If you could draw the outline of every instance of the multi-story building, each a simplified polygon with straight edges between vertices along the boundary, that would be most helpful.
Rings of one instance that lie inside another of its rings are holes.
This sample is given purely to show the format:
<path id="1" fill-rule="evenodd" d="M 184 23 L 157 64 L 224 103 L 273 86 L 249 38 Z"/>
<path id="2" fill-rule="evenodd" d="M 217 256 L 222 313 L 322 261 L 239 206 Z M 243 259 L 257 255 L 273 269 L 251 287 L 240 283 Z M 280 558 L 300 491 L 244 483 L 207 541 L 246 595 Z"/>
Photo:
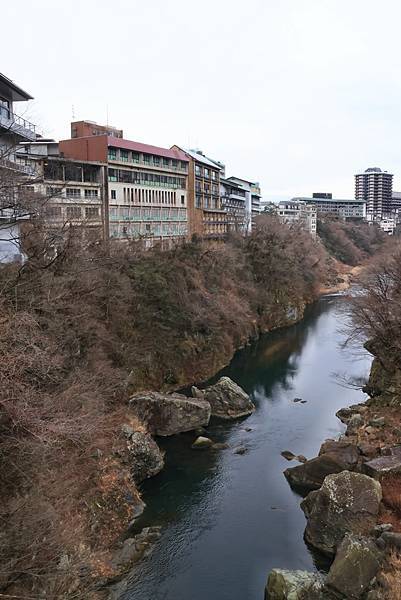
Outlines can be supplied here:
<path id="1" fill-rule="evenodd" d="M 294 199 L 289 201 L 282 201 L 278 203 L 276 210 L 280 220 L 290 225 L 295 223 L 299 224 L 314 237 L 316 237 L 317 227 L 317 211 L 314 205 L 298 199 Z"/>
<path id="2" fill-rule="evenodd" d="M 248 221 L 247 217 L 248 213 L 246 204 L 247 200 L 246 196 L 247 192 L 241 184 L 233 182 L 232 178 L 225 179 L 221 177 L 220 180 L 220 191 L 222 208 L 226 213 L 228 231 L 246 233 L 247 229 Z"/>
<path id="3" fill-rule="evenodd" d="M 391 214 L 392 186 L 393 175 L 376 167 L 367 169 L 366 171 L 355 175 L 355 199 L 366 202 L 366 215 L 367 221 L 371 223 L 380 221 Z"/>
<path id="4" fill-rule="evenodd" d="M 255 218 L 260 214 L 261 209 L 260 204 L 262 196 L 261 194 L 261 190 L 259 182 L 251 183 L 251 220 L 252 226 L 255 222 Z"/>
<path id="5" fill-rule="evenodd" d="M 184 150 L 177 146 L 173 146 L 174 150 L 184 152 L 189 160 L 188 185 L 189 235 L 195 234 L 209 238 L 216 239 L 224 237 L 227 233 L 227 216 L 225 211 L 222 207 L 220 189 L 220 173 L 224 167 L 221 163 L 211 160 L 198 150 Z"/>
<path id="6" fill-rule="evenodd" d="M 155 241 L 168 242 L 177 238 L 185 238 L 188 234 L 188 192 L 187 185 L 189 160 L 186 154 L 177 148 L 168 149 L 132 141 L 102 133 L 93 134 L 60 141 L 59 148 L 64 157 L 81 161 L 93 161 L 107 164 L 106 194 L 109 206 L 109 235 L 113 239 L 145 238 L 147 245 L 152 245 Z M 82 131 L 88 131 L 75 128 L 76 136 Z M 90 128 L 96 126 L 90 121 Z"/>
<path id="7" fill-rule="evenodd" d="M 313 197 L 296 197 L 292 199 L 295 201 L 300 201 L 315 205 L 318 214 L 331 214 L 336 215 L 344 219 L 366 219 L 366 200 L 350 199 L 343 199 L 333 198 L 331 193 L 313 193 Z"/>
<path id="8" fill-rule="evenodd" d="M 88 241 L 107 239 L 108 235 L 108 207 L 105 182 L 107 175 L 105 163 L 72 160 L 60 156 L 57 141 L 50 139 L 38 138 L 33 142 L 21 144 L 16 153 L 16 161 L 28 169 L 32 175 L 30 188 L 35 195 L 32 199 L 37 201 L 40 206 L 46 227 L 61 234 L 72 231 Z"/>
<path id="9" fill-rule="evenodd" d="M 35 125 L 18 115 L 14 110 L 14 102 L 25 102 L 33 98 L 26 92 L 5 76 L 0 74 L 0 204 L 0 262 L 6 262 L 16 260 L 23 260 L 23 253 L 20 242 L 20 231 L 21 223 L 26 220 L 28 215 L 20 210 L 20 201 L 18 187 L 26 173 L 26 169 L 16 163 L 15 158 L 15 151 L 19 142 L 32 140 L 36 138 Z"/>
<path id="10" fill-rule="evenodd" d="M 100 125 L 95 122 L 87 120 L 88 121 L 77 121 L 71 123 L 71 138 L 78 138 L 94 136 L 101 135 L 105 134 L 110 136 L 119 138 L 123 138 L 123 130 L 121 130 L 109 125 Z"/>

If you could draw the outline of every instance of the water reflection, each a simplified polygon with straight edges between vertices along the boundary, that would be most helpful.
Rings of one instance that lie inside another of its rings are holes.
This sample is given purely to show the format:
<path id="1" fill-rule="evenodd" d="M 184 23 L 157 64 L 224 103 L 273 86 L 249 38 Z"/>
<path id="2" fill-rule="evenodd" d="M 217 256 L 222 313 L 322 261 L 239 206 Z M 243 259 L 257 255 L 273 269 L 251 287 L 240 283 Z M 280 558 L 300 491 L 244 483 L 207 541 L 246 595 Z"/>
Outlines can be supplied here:
<path id="1" fill-rule="evenodd" d="M 215 453 L 191 451 L 194 434 L 185 434 L 161 442 L 167 453 L 167 466 L 161 474 L 144 485 L 143 490 L 147 508 L 137 527 L 161 524 L 165 530 L 152 555 L 135 568 L 131 576 L 130 589 L 124 594 L 124 600 L 262 600 L 266 574 L 273 566 L 313 569 L 313 560 L 303 541 L 304 517 L 299 508 L 299 497 L 291 491 L 281 472 L 289 465 L 279 454 L 286 449 L 309 456 L 314 455 L 325 437 L 336 435 L 341 431 L 341 425 L 334 416 L 339 407 L 362 400 L 363 396 L 359 391 L 338 387 L 330 375 L 334 370 L 359 376 L 369 368 L 369 360 L 355 362 L 349 349 L 340 350 L 341 335 L 337 328 L 345 319 L 339 309 L 344 299 L 325 298 L 309 309 L 304 320 L 295 326 L 272 333 L 237 353 L 230 365 L 215 377 L 228 374 L 251 394 L 258 410 L 245 421 L 231 424 L 216 422 L 209 427 L 209 435 L 216 441 L 227 441 L 232 448 Z M 250 452 L 243 456 L 234 455 L 233 448 L 244 444 Z M 306 399 L 307 404 L 293 403 L 294 396 Z"/>

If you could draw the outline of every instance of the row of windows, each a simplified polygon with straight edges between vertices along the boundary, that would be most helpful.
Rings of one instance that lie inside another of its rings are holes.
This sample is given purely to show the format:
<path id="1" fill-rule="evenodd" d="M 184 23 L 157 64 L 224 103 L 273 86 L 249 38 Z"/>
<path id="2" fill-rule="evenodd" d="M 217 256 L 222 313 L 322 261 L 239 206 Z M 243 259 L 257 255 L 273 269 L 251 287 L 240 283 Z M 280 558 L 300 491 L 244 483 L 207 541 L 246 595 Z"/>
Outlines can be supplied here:
<path id="1" fill-rule="evenodd" d="M 177 205 L 177 192 L 175 191 L 157 190 L 123 187 L 123 199 L 124 203 L 147 204 L 168 204 Z M 110 193 L 111 200 L 117 200 L 117 190 L 112 189 Z M 180 194 L 180 205 L 185 207 L 185 194 Z"/>
<path id="2" fill-rule="evenodd" d="M 131 224 L 110 224 L 110 235 L 112 238 L 116 238 L 139 237 L 140 235 L 149 236 L 183 236 L 187 235 L 187 223 L 133 223 Z"/>
<path id="3" fill-rule="evenodd" d="M 182 177 L 163 175 L 135 170 L 126 170 L 110 168 L 108 170 L 108 175 L 109 181 L 114 182 L 131 183 L 159 187 L 168 187 L 185 189 L 186 185 L 186 180 Z"/>
<path id="4" fill-rule="evenodd" d="M 68 219 L 79 220 L 83 219 L 88 220 L 98 220 L 100 217 L 100 211 L 99 207 L 85 206 L 86 207 L 74 206 L 46 206 L 45 213 L 47 218 L 62 218 L 64 217 Z"/>
<path id="5" fill-rule="evenodd" d="M 110 207 L 109 213 L 111 221 L 123 220 L 142 221 L 146 221 L 150 220 L 155 221 L 187 221 L 187 213 L 186 209 L 168 208 L 154 208 L 132 207 Z"/>
<path id="6" fill-rule="evenodd" d="M 195 166 L 195 175 L 199 177 L 203 177 L 207 179 L 212 179 L 212 181 L 218 181 L 218 172 L 210 169 L 197 164 Z"/>
<path id="7" fill-rule="evenodd" d="M 68 198 L 82 198 L 82 190 L 79 188 L 65 188 L 65 196 Z M 59 187 L 47 186 L 46 189 L 46 194 L 49 196 L 63 196 L 63 188 Z M 88 199 L 89 198 L 99 198 L 99 189 L 85 189 L 83 197 Z"/>
<path id="8" fill-rule="evenodd" d="M 207 182 L 204 182 L 196 180 L 195 187 L 196 194 L 197 193 L 201 193 L 203 192 L 209 194 L 211 193 L 215 195 L 219 195 L 219 189 L 217 185 L 215 184 L 211 184 Z"/>
<path id="9" fill-rule="evenodd" d="M 122 162 L 131 162 L 137 164 L 141 163 L 158 167 L 171 168 L 175 170 L 178 169 L 183 171 L 187 171 L 187 162 L 174 159 L 167 158 L 145 153 L 143 153 L 110 147 L 108 150 L 108 160 L 118 160 Z"/>
<path id="10" fill-rule="evenodd" d="M 203 200 L 201 195 L 196 195 L 195 200 L 195 207 L 198 208 L 215 209 L 219 209 L 220 207 L 220 203 L 219 198 L 212 197 L 208 196 L 203 196 Z"/>

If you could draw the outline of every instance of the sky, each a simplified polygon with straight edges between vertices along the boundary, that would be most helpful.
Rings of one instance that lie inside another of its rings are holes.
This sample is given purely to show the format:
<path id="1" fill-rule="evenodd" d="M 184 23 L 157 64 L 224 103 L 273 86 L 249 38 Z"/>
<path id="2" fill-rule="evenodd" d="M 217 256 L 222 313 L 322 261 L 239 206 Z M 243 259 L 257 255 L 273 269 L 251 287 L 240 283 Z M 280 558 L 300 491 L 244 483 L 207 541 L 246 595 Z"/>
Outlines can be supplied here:
<path id="1" fill-rule="evenodd" d="M 37 124 L 41 134 L 59 139 L 69 138 L 70 120 L 89 119 L 123 128 L 125 138 L 170 148 L 172 144 L 201 149 L 206 155 L 226 163 L 226 174 L 261 182 L 264 200 L 277 200 L 329 191 L 338 197 L 354 197 L 354 174 L 374 165 L 394 173 L 394 190 L 401 190 L 401 43 L 400 39 L 401 3 L 397 0 L 237 0 L 151 0 L 63 0 L 21 0 L 17 3 L 0 0 L 0 26 L 3 51 L 0 62 L 0 71 L 36 98 L 28 104 L 16 103 L 15 110 Z"/>

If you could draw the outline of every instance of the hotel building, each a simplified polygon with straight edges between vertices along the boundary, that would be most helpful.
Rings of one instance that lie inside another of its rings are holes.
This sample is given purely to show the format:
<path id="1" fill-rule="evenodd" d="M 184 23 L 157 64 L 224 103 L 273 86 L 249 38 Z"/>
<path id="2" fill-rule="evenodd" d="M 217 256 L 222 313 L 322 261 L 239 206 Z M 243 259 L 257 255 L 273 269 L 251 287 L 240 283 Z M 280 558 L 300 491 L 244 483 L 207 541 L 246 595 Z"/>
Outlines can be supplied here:
<path id="1" fill-rule="evenodd" d="M 369 168 L 364 172 L 355 175 L 355 199 L 366 202 L 366 217 L 369 223 L 380 222 L 382 218 L 391 216 L 392 186 L 393 174 L 383 171 L 379 168 Z"/>
<path id="2" fill-rule="evenodd" d="M 89 121 L 71 124 L 71 139 L 60 141 L 59 145 L 60 153 L 66 158 L 107 164 L 107 178 L 105 184 L 108 207 L 108 227 L 110 238 L 120 240 L 138 238 L 146 239 L 146 245 L 153 245 L 156 241 L 167 242 L 177 238 L 185 238 L 188 234 L 188 187 L 187 183 L 189 159 L 184 152 L 176 148 L 168 149 L 123 139 L 123 131 L 112 129 L 117 135 L 109 135 L 110 128 L 103 134 L 103 127 Z M 81 133 L 91 133 L 80 138 Z"/>

